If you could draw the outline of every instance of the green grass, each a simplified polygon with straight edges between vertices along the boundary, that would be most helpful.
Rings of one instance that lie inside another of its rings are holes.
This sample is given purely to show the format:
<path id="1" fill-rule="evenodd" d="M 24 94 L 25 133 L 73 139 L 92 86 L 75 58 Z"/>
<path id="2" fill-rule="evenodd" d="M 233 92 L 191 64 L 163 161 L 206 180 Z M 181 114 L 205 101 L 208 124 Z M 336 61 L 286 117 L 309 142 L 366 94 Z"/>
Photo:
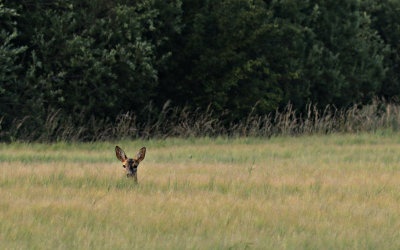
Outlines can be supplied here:
<path id="1" fill-rule="evenodd" d="M 372 134 L 292 137 L 278 137 L 269 139 L 249 138 L 201 138 L 91 143 L 26 144 L 22 143 L 0 144 L 0 249 L 166 249 L 272 249 L 400 249 L 400 134 L 385 132 Z M 132 157 L 141 146 L 147 146 L 147 154 L 138 171 L 139 185 L 125 177 L 121 163 L 115 158 L 114 145 L 119 145 Z"/>

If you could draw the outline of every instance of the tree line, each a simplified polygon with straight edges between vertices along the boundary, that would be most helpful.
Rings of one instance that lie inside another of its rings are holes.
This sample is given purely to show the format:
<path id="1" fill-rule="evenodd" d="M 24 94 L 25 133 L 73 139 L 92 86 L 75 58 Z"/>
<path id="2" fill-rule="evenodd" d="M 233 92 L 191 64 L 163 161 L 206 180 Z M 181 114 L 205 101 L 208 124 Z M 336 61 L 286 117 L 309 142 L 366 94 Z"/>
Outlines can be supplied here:
<path id="1" fill-rule="evenodd" d="M 250 114 L 266 114 L 283 108 L 290 102 L 294 109 L 304 110 L 310 102 L 322 108 L 329 104 L 342 109 L 355 104 L 369 104 L 376 96 L 395 101 L 400 94 L 400 23 L 400 1 L 392 0 L 217 0 L 114 0 L 35 0 L 13 1 L 0 1 L 0 112 L 2 140 L 7 140 L 6 132 L 18 123 L 27 131 L 41 129 L 50 113 L 54 112 L 73 123 L 85 126 L 93 118 L 112 122 L 121 114 L 131 112 L 144 121 L 149 113 L 160 113 L 166 103 L 198 112 L 212 109 L 215 116 L 223 116 L 227 125 L 245 119 Z"/>

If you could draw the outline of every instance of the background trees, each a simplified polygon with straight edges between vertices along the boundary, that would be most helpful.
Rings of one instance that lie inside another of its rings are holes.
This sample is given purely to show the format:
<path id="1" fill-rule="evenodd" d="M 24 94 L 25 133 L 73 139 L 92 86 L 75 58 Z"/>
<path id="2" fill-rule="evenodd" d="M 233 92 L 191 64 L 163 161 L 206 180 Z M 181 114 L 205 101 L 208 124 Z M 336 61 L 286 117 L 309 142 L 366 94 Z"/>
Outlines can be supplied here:
<path id="1" fill-rule="evenodd" d="M 0 104 L 3 130 L 9 129 L 14 120 L 30 117 L 26 125 L 28 129 L 40 128 L 50 112 L 55 111 L 76 123 L 86 123 L 90 117 L 112 121 L 120 114 L 130 111 L 138 115 L 138 119 L 145 119 L 141 114 L 150 112 L 144 108 L 152 102 L 154 108 L 152 112 L 159 112 L 167 101 L 171 101 L 171 105 L 203 110 L 211 107 L 216 115 L 225 113 L 227 123 L 245 118 L 251 110 L 258 114 L 264 114 L 282 108 L 290 101 L 297 110 L 303 110 L 307 103 L 315 103 L 321 107 L 331 103 L 340 108 L 356 103 L 367 103 L 377 96 L 393 99 L 400 95 L 399 64 L 399 44 L 400 28 L 398 15 L 399 1 L 316 0 L 310 1 L 287 0 L 283 1 L 241 0 L 200 1 L 174 0 L 108 1 L 104 0 L 84 1 L 73 0 L 61 1 L 35 1 L 8 1 L 0 6 Z"/>

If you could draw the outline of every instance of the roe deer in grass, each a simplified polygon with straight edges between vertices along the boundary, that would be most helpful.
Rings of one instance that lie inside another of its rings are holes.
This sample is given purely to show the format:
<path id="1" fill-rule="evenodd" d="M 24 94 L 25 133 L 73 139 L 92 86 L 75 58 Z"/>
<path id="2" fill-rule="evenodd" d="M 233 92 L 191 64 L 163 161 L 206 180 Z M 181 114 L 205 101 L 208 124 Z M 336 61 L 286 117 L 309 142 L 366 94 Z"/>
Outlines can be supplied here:
<path id="1" fill-rule="evenodd" d="M 125 168 L 126 172 L 128 178 L 133 177 L 135 182 L 137 183 L 137 168 L 139 164 L 145 157 L 146 152 L 146 148 L 142 147 L 137 154 L 135 158 L 128 158 L 125 153 L 120 147 L 116 146 L 115 148 L 116 156 L 123 164 L 123 168 Z"/>

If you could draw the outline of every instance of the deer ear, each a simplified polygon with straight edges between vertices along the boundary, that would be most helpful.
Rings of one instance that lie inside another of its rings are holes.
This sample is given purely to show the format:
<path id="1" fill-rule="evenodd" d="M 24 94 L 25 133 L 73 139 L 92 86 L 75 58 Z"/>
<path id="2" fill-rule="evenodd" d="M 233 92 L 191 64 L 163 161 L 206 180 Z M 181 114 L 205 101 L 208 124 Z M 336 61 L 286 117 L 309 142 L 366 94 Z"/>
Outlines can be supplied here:
<path id="1" fill-rule="evenodd" d="M 146 148 L 144 147 L 140 149 L 135 158 L 136 161 L 141 162 L 145 157 L 146 152 Z"/>
<path id="2" fill-rule="evenodd" d="M 127 157 L 125 153 L 120 147 L 116 146 L 115 148 L 116 156 L 121 162 L 125 162 L 127 159 Z"/>

